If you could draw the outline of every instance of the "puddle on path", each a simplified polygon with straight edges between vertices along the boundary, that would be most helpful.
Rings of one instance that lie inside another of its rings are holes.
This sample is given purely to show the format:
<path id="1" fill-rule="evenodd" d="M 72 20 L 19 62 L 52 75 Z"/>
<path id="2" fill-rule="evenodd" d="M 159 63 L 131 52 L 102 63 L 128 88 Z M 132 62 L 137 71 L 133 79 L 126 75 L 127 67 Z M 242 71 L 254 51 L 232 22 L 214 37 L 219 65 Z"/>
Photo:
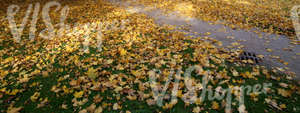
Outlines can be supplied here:
<path id="1" fill-rule="evenodd" d="M 108 0 L 113 3 L 121 6 L 125 8 L 128 12 L 133 13 L 142 13 L 154 19 L 157 24 L 175 25 L 179 28 L 181 26 L 189 26 L 188 35 L 196 37 L 202 36 L 198 34 L 204 34 L 210 31 L 210 35 L 204 35 L 213 38 L 217 40 L 222 41 L 224 47 L 233 44 L 231 43 L 237 42 L 244 46 L 243 50 L 266 56 L 263 60 L 264 60 L 262 64 L 267 67 L 288 67 L 289 69 L 297 74 L 297 79 L 300 79 L 300 56 L 295 54 L 300 52 L 300 45 L 291 45 L 289 40 L 287 36 L 272 34 L 261 32 L 255 32 L 255 29 L 246 31 L 247 30 L 233 30 L 232 28 L 225 26 L 221 24 L 211 24 L 207 22 L 194 18 L 182 16 L 178 13 L 174 12 L 170 14 L 166 15 L 160 10 L 142 6 L 143 5 L 131 5 L 130 3 L 117 0 Z M 285 65 L 281 63 L 276 59 L 272 58 L 277 56 L 282 60 L 289 63 Z M 269 52 L 266 50 L 271 48 L 272 52 Z M 197 32 L 197 34 L 193 33 Z"/>

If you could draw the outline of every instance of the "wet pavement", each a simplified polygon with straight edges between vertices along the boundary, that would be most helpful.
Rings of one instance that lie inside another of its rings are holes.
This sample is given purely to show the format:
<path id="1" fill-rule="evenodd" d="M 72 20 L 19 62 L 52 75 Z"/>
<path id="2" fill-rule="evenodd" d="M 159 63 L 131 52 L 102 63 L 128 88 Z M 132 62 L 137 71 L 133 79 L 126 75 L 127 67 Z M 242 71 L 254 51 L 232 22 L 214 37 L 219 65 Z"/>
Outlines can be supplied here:
<path id="1" fill-rule="evenodd" d="M 188 26 L 189 31 L 185 31 L 188 35 L 196 37 L 202 36 L 207 36 L 213 38 L 222 42 L 224 47 L 240 44 L 243 46 L 243 51 L 251 52 L 265 56 L 261 65 L 268 67 L 278 67 L 284 69 L 288 68 L 292 71 L 296 73 L 298 81 L 300 78 L 300 56 L 296 54 L 300 52 L 300 45 L 296 45 L 290 44 L 290 39 L 286 36 L 267 33 L 261 32 L 257 29 L 247 30 L 241 30 L 233 29 L 222 24 L 214 24 L 194 18 L 184 16 L 177 12 L 166 14 L 161 10 L 150 7 L 146 7 L 142 5 L 132 5 L 131 3 L 117 0 L 108 0 L 113 3 L 120 6 L 125 8 L 128 12 L 133 13 L 142 13 L 154 19 L 157 24 L 164 25 L 175 25 L 178 29 L 181 26 Z M 287 65 L 282 63 L 278 59 L 288 63 Z M 208 31 L 211 34 L 207 34 Z"/>

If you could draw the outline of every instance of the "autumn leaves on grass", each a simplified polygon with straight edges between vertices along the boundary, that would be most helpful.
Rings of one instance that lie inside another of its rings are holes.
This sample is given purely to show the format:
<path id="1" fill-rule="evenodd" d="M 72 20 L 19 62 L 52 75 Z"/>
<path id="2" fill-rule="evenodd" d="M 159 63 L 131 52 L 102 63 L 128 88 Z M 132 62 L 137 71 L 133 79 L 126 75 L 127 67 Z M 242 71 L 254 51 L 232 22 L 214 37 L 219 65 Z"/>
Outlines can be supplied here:
<path id="1" fill-rule="evenodd" d="M 252 103 L 258 103 L 270 105 L 276 108 L 276 109 L 266 107 L 262 109 L 270 111 L 275 111 L 284 110 L 291 111 L 298 106 L 288 103 L 297 101 L 299 97 L 299 86 L 292 83 L 289 76 L 276 76 L 263 67 L 255 66 L 248 68 L 244 67 L 237 62 L 230 60 L 227 52 L 223 52 L 207 39 L 201 37 L 193 39 L 186 37 L 180 32 L 171 32 L 171 28 L 158 26 L 150 19 L 143 15 L 135 14 L 131 14 L 120 8 L 115 7 L 110 4 L 100 4 L 104 7 L 98 7 L 90 3 L 90 1 L 79 1 L 79 4 L 70 4 L 70 15 L 68 20 L 76 19 L 82 23 L 87 21 L 92 24 L 81 24 L 77 27 L 72 27 L 71 32 L 62 33 L 67 36 L 55 37 L 51 40 L 42 39 L 37 36 L 35 41 L 21 41 L 15 44 L 13 35 L 5 35 L 5 37 L 1 37 L 0 58 L 0 78 L 1 82 L 0 87 L 0 102 L 11 99 L 12 103 L 1 103 L 0 107 L 2 111 L 14 112 L 25 111 L 33 112 L 37 111 L 52 112 L 60 111 L 85 113 L 88 112 L 125 112 L 136 111 L 137 107 L 130 104 L 137 103 L 143 110 L 151 112 L 155 111 L 168 112 L 178 109 L 184 109 L 189 106 L 186 112 L 220 111 L 226 108 L 221 105 L 227 101 L 223 99 L 219 101 L 215 100 L 201 102 L 199 95 L 195 100 L 194 104 L 186 103 L 180 106 L 179 101 L 170 101 L 170 97 L 177 97 L 181 98 L 190 94 L 189 90 L 195 88 L 198 94 L 204 88 L 198 75 L 206 75 L 209 77 L 207 87 L 213 93 L 220 91 L 225 88 L 239 87 L 245 84 L 249 84 L 253 81 L 262 85 L 264 82 L 271 82 L 275 85 L 266 88 L 267 95 L 263 93 L 256 93 L 262 90 L 263 85 L 259 91 L 256 90 L 249 94 L 251 98 L 245 101 Z M 116 20 L 116 27 L 124 26 L 123 29 L 101 29 L 102 37 L 102 51 L 97 51 L 98 43 L 97 37 L 98 33 L 88 28 L 95 28 L 87 25 L 103 25 L 102 28 L 111 25 Z M 184 70 L 189 67 L 195 65 L 203 67 L 195 75 L 194 71 L 186 80 L 182 72 L 175 76 L 169 76 L 172 71 L 181 69 Z M 166 85 L 166 94 L 162 97 L 169 97 L 163 101 L 162 106 L 157 106 L 155 98 L 155 94 L 151 89 L 157 89 L 157 92 L 161 92 L 166 82 L 171 79 L 179 79 L 170 82 L 170 87 Z M 248 105 L 238 105 L 236 101 L 231 109 L 243 112 L 251 110 Z M 160 70 L 162 74 L 155 74 L 156 79 L 155 84 L 149 84 L 150 74 L 154 69 Z M 235 89 L 232 100 L 239 98 L 239 91 Z M 0 31 L 2 34 L 10 34 L 10 28 Z M 8 21 L 0 24 L 5 28 L 8 28 Z M 24 19 L 15 17 L 15 22 L 20 22 Z M 291 102 L 279 101 L 283 98 Z M 173 88 L 179 90 L 172 94 Z M 28 30 L 24 30 L 24 34 L 28 34 Z M 45 29 L 37 27 L 38 31 Z M 81 50 L 88 48 L 88 52 Z M 254 108 L 258 108 L 262 106 L 254 106 Z M 27 14 L 21 11 L 18 13 Z M 122 20 L 130 20 L 122 22 Z"/>

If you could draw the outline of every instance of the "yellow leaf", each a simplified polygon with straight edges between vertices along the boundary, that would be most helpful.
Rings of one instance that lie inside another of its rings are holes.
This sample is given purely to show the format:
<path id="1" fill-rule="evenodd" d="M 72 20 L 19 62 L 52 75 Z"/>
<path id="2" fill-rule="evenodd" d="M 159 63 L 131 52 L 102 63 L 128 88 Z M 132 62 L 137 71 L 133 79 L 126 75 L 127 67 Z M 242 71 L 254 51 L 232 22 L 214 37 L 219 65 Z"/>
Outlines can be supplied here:
<path id="1" fill-rule="evenodd" d="M 13 57 L 10 57 L 6 58 L 3 62 L 3 64 L 13 61 L 15 59 Z"/>
<path id="2" fill-rule="evenodd" d="M 286 105 L 285 104 L 281 104 L 279 107 L 282 109 L 285 109 L 286 107 Z"/>
<path id="3" fill-rule="evenodd" d="M 240 74 L 245 78 L 254 78 L 254 76 L 248 71 L 247 72 Z"/>
<path id="4" fill-rule="evenodd" d="M 8 71 L 0 70 L 0 78 L 2 78 L 6 76 L 9 72 Z"/>
<path id="5" fill-rule="evenodd" d="M 272 52 L 273 50 L 268 48 L 267 51 L 268 52 Z"/>
<path id="6" fill-rule="evenodd" d="M 134 96 L 129 95 L 127 96 L 126 97 L 130 100 L 136 100 L 137 98 L 137 97 L 133 95 Z"/>
<path id="7" fill-rule="evenodd" d="M 219 104 L 215 101 L 213 101 L 212 104 L 212 109 L 216 110 L 219 109 Z"/>
<path id="8" fill-rule="evenodd" d="M 142 75 L 140 71 L 138 71 L 132 70 L 131 72 L 134 76 L 138 77 L 138 76 Z"/>
<path id="9" fill-rule="evenodd" d="M 121 48 L 120 49 L 119 51 L 121 56 L 122 56 L 126 55 L 127 51 L 125 49 Z"/>
<path id="10" fill-rule="evenodd" d="M 31 75 L 36 75 L 40 73 L 40 70 L 36 69 L 35 71 L 31 72 Z"/>
<path id="11" fill-rule="evenodd" d="M 233 77 L 234 76 L 239 76 L 239 74 L 236 70 L 232 70 Z"/>
<path id="12" fill-rule="evenodd" d="M 24 83 L 29 81 L 31 79 L 27 77 L 30 75 L 24 75 L 24 77 L 20 79 L 19 80 L 20 83 Z"/>
<path id="13" fill-rule="evenodd" d="M 194 110 L 191 112 L 195 113 L 199 113 L 201 110 L 199 106 L 196 107 L 192 109 Z"/>
<path id="14" fill-rule="evenodd" d="M 85 91 L 81 91 L 79 92 L 75 92 L 74 95 L 75 98 L 81 98 L 83 96 L 84 92 Z"/>
<path id="15" fill-rule="evenodd" d="M 92 68 L 89 68 L 86 74 L 87 74 L 89 78 L 94 79 L 96 79 L 98 75 L 97 72 L 97 70 L 91 67 Z"/>
<path id="16" fill-rule="evenodd" d="M 73 48 L 69 46 L 66 46 L 66 51 L 68 52 L 72 52 L 73 50 Z"/>
<path id="17" fill-rule="evenodd" d="M 206 32 L 205 35 L 211 35 L 211 33 L 210 32 Z"/>
<path id="18" fill-rule="evenodd" d="M 177 97 L 181 98 L 183 96 L 182 91 L 183 90 L 178 90 L 177 93 Z"/>
<path id="19" fill-rule="evenodd" d="M 33 95 L 30 97 L 31 101 L 35 102 L 38 98 L 39 98 L 40 94 L 39 92 L 35 92 L 34 95 Z"/>
<path id="20" fill-rule="evenodd" d="M 195 102 L 196 105 L 198 105 L 202 104 L 201 98 L 197 98 Z"/>
<path id="21" fill-rule="evenodd" d="M 291 96 L 291 92 L 280 88 L 278 90 L 278 94 L 282 95 L 284 97 L 290 97 Z"/>
<path id="22" fill-rule="evenodd" d="M 237 42 L 234 42 L 230 44 L 233 46 L 239 46 L 241 44 Z"/>
<path id="23" fill-rule="evenodd" d="M 106 61 L 106 64 L 110 64 L 114 62 L 112 61 L 114 60 L 110 59 Z"/>
<path id="24" fill-rule="evenodd" d="M 44 99 L 41 103 L 37 105 L 37 109 L 38 108 L 44 107 L 47 102 L 48 104 L 48 98 Z"/>

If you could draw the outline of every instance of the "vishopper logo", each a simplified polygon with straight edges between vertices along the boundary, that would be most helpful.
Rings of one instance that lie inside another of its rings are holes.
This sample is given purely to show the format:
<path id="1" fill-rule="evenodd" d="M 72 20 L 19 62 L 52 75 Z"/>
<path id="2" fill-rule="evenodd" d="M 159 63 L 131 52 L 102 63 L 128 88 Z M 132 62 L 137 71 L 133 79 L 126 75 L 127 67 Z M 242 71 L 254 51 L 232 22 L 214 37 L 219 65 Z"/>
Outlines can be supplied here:
<path id="1" fill-rule="evenodd" d="M 262 93 L 267 94 L 267 90 L 273 85 L 270 83 L 256 84 L 252 86 L 249 85 L 245 86 L 230 86 L 224 90 L 222 87 L 222 82 L 220 82 L 218 87 L 217 85 L 215 89 L 208 85 L 209 81 L 214 80 L 213 76 L 210 71 L 206 71 L 200 66 L 190 66 L 184 73 L 181 69 L 177 69 L 176 74 L 172 68 L 167 78 L 163 78 L 167 80 L 165 81 L 156 82 L 158 78 L 163 76 L 161 71 L 155 69 L 148 72 L 150 78 L 149 84 L 152 89 L 152 93 L 155 101 L 158 106 L 169 107 L 174 105 L 178 102 L 177 97 L 181 97 L 181 98 L 186 104 L 201 103 L 206 99 L 210 101 L 219 100 L 217 101 L 222 101 L 222 100 L 226 102 L 225 109 L 226 113 L 232 113 L 232 100 L 236 99 L 239 103 L 238 111 L 241 113 L 246 113 L 245 99 L 245 95 L 249 95 L 253 94 L 258 95 Z M 195 76 L 202 76 L 202 83 L 198 83 L 191 77 L 192 71 L 198 74 Z M 179 84 L 182 79 L 186 88 L 183 92 L 178 93 L 180 88 L 179 89 Z M 163 106 L 163 101 L 169 98 L 171 94 L 171 103 L 166 103 Z M 167 94 L 168 87 L 172 83 L 173 88 L 170 94 Z M 164 82 L 164 86 L 159 83 Z M 184 77 L 180 76 L 183 73 Z M 177 94 L 182 94 L 182 97 Z M 234 94 L 235 98 L 232 98 Z"/>
<path id="2" fill-rule="evenodd" d="M 46 28 L 41 31 L 38 35 L 42 38 L 51 40 L 55 37 L 62 37 L 63 35 L 79 37 L 80 35 L 84 35 L 80 37 L 84 38 L 83 47 L 85 52 L 89 52 L 90 36 L 89 38 L 90 33 L 95 32 L 96 30 L 97 47 L 100 52 L 102 49 L 102 37 L 105 35 L 101 32 L 103 31 L 110 30 L 123 29 L 125 28 L 125 24 L 129 22 L 129 20 L 121 20 L 121 22 L 116 20 L 104 22 L 97 22 L 81 24 L 75 23 L 72 29 L 70 25 L 65 24 L 66 19 L 69 12 L 69 7 L 65 6 L 62 8 L 61 4 L 55 1 L 51 1 L 51 2 L 46 3 L 44 7 L 42 9 L 41 16 Z M 22 20 L 21 24 L 17 26 L 15 19 L 16 14 L 20 11 L 20 7 L 16 5 L 11 5 L 8 7 L 7 14 L 7 19 L 9 23 L 9 27 L 13 36 L 14 40 L 19 43 L 20 43 L 22 35 L 23 35 L 23 31 L 29 20 L 28 20 L 32 12 L 32 19 L 30 24 L 29 33 L 29 39 L 34 40 L 36 36 L 36 30 L 37 32 L 36 26 L 39 15 L 39 14 L 41 7 L 40 3 L 36 3 L 33 9 L 33 4 L 29 4 L 29 5 L 25 14 L 25 16 Z M 54 25 L 51 23 L 52 21 L 49 15 L 50 13 L 50 8 L 55 7 L 54 11 L 56 12 L 60 10 L 60 20 L 59 24 Z M 60 28 L 57 31 L 56 28 Z"/>
<path id="3" fill-rule="evenodd" d="M 298 39 L 299 41 L 300 39 L 300 18 L 299 20 L 300 16 L 299 18 L 300 12 L 300 5 L 296 6 L 294 6 L 291 10 L 291 18 L 293 23 L 294 29 L 295 27 L 295 32 Z"/>
<path id="4" fill-rule="evenodd" d="M 60 26 L 59 32 L 56 34 L 55 33 L 53 24 L 51 23 L 51 19 L 49 15 L 50 9 L 52 7 L 56 7 L 54 11 L 58 11 L 61 7 L 61 6 L 58 2 L 54 1 L 53 1 L 45 4 L 45 5 L 42 9 L 42 18 L 47 28 L 41 31 L 39 34 L 42 38 L 48 39 L 52 39 L 56 35 L 60 35 L 62 32 L 62 31 L 66 30 L 64 22 L 67 16 L 69 9 L 69 7 L 67 6 L 63 7 L 61 11 L 60 22 L 59 26 Z M 31 4 L 30 3 L 25 14 L 25 16 L 22 21 L 18 28 L 14 17 L 16 16 L 20 9 L 20 7 L 16 5 L 11 5 L 8 7 L 7 14 L 7 19 L 9 23 L 9 27 L 13 36 L 14 39 L 18 42 L 20 42 L 23 31 L 28 22 L 28 18 L 29 18 L 33 8 L 33 5 Z M 36 3 L 34 9 L 30 26 L 29 37 L 29 39 L 33 39 L 35 38 L 36 26 L 39 15 L 40 9 L 40 3 Z M 48 34 L 45 33 L 47 32 Z"/>

